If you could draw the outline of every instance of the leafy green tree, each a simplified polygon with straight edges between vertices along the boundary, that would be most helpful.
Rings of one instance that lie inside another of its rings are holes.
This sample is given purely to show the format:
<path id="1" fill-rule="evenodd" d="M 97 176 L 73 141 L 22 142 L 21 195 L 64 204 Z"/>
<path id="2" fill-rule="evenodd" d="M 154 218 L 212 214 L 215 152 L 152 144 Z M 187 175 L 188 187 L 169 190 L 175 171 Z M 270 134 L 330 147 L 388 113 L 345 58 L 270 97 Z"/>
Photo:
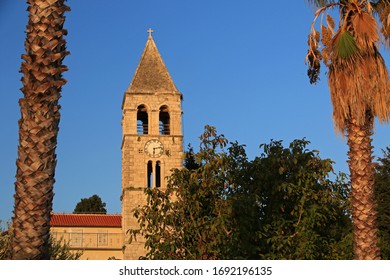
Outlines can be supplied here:
<path id="1" fill-rule="evenodd" d="M 322 160 L 316 151 L 307 150 L 306 146 L 309 142 L 305 140 L 297 140 L 291 143 L 290 148 L 283 148 L 281 141 L 275 141 L 261 146 L 264 152 L 252 162 L 247 159 L 244 146 L 234 143 L 227 147 L 229 141 L 222 135 L 218 135 L 213 127 L 207 127 L 201 138 L 200 150 L 195 154 L 191 148 L 186 161 L 191 168 L 184 168 L 173 172 L 166 190 L 154 189 L 146 189 L 147 205 L 135 209 L 134 213 L 140 224 L 140 229 L 129 231 L 130 241 L 142 234 L 146 239 L 147 259 L 344 259 L 351 258 L 351 237 L 348 233 L 351 226 L 346 196 L 349 191 L 342 175 L 334 175 L 331 160 Z M 335 181 L 330 180 L 331 175 L 336 177 Z"/>
<path id="2" fill-rule="evenodd" d="M 390 1 L 386 0 L 369 1 L 365 0 L 307 0 L 317 7 L 308 42 L 309 48 L 307 59 L 309 67 L 308 73 L 311 83 L 316 83 L 319 79 L 319 72 L 322 61 L 328 69 L 328 81 L 333 109 L 333 118 L 336 130 L 342 135 L 347 134 L 349 150 L 348 154 L 351 184 L 351 197 L 354 243 L 354 253 L 356 259 L 380 259 L 376 222 L 377 214 L 374 201 L 374 181 L 375 173 L 372 161 L 372 137 L 375 117 L 381 122 L 390 122 L 389 81 L 388 71 L 378 48 L 380 37 L 384 37 L 388 43 L 390 32 L 389 16 L 390 12 Z M 329 11 L 338 8 L 339 19 L 337 27 Z M 315 30 L 316 19 L 323 19 L 320 25 L 321 31 Z"/>
<path id="3" fill-rule="evenodd" d="M 334 175 L 331 159 L 320 159 L 318 151 L 307 149 L 308 141 L 304 139 L 293 141 L 288 148 L 283 147 L 281 141 L 273 141 L 269 144 L 262 144 L 263 153 L 252 162 L 252 180 L 250 188 L 251 197 L 259 207 L 258 219 L 260 223 L 260 229 L 256 232 L 258 240 L 260 254 L 262 258 L 271 259 L 346 259 L 351 258 L 351 248 L 347 246 L 339 249 L 339 243 L 344 242 L 346 246 L 350 240 L 349 234 L 351 226 L 347 205 L 348 187 L 345 182 L 345 174 Z M 330 180 L 331 176 L 335 177 L 334 181 Z"/>
<path id="4" fill-rule="evenodd" d="M 378 219 L 379 237 L 380 241 L 379 243 L 383 259 L 390 259 L 390 147 L 387 147 L 383 152 L 383 157 L 379 158 L 379 162 L 375 168 L 376 172 L 375 189 L 375 195 L 377 204 L 378 214 Z"/>
<path id="5" fill-rule="evenodd" d="M 88 198 L 84 198 L 79 202 L 77 204 L 73 212 L 75 214 L 87 213 L 102 214 L 107 214 L 106 205 L 98 195 L 94 194 L 94 195 Z"/>

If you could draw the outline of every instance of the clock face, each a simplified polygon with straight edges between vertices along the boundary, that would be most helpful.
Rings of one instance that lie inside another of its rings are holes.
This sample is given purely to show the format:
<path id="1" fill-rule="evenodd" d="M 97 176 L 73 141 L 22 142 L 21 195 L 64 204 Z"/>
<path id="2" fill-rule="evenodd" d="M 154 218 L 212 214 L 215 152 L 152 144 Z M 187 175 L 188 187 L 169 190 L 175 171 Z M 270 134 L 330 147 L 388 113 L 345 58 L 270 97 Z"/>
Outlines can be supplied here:
<path id="1" fill-rule="evenodd" d="M 152 157 L 159 157 L 163 154 L 164 150 L 163 144 L 158 140 L 156 139 L 152 139 L 148 141 L 147 141 L 145 145 L 144 150 L 146 154 Z"/>

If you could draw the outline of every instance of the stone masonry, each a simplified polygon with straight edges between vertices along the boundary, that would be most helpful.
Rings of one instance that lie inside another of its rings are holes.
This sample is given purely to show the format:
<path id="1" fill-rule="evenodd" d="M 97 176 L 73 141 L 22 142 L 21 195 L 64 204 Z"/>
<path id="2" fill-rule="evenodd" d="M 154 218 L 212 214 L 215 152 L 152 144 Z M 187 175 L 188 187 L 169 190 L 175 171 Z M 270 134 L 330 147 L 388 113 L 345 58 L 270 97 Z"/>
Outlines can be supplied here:
<path id="1" fill-rule="evenodd" d="M 144 241 L 141 237 L 129 244 L 129 237 L 127 233 L 128 229 L 138 229 L 138 221 L 133 217 L 132 210 L 136 207 L 145 205 L 146 199 L 143 190 L 147 187 L 155 187 L 158 183 L 163 190 L 167 183 L 166 177 L 170 175 L 173 168 L 182 168 L 183 152 L 182 114 L 181 104 L 182 96 L 175 86 L 150 33 L 149 37 L 132 81 L 124 96 L 122 107 L 122 222 L 122 229 L 124 237 L 124 259 L 137 259 L 145 254 Z M 151 139 L 161 141 L 163 148 L 162 154 L 157 156 L 149 154 L 144 144 Z M 161 111 L 163 107 L 169 116 L 166 126 L 170 128 L 167 132 L 161 133 Z M 143 107 L 143 114 L 147 116 L 146 126 L 147 132 L 140 132 L 138 127 L 140 122 L 139 111 Z"/>

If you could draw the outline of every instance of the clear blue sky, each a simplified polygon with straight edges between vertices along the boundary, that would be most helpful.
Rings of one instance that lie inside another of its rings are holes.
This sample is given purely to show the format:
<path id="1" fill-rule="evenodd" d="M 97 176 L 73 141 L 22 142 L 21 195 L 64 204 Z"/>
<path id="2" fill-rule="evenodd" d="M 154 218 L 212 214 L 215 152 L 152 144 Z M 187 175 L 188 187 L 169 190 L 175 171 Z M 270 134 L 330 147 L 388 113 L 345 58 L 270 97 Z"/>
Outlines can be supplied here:
<path id="1" fill-rule="evenodd" d="M 206 124 L 213 125 L 230 140 L 246 145 L 249 158 L 253 158 L 260 153 L 259 144 L 269 143 L 270 139 L 281 140 L 287 145 L 293 140 L 305 137 L 311 142 L 310 149 L 319 149 L 321 157 L 336 160 L 335 170 L 348 172 L 346 161 L 347 145 L 341 137 L 335 134 L 331 116 L 332 112 L 324 67 L 322 81 L 317 86 L 309 85 L 304 60 L 307 49 L 307 37 L 315 11 L 303 0 L 262 1 L 204 0 L 150 0 L 146 1 L 124 0 L 103 1 L 95 0 L 69 0 L 68 4 L 72 10 L 67 13 L 66 21 L 68 49 L 71 53 L 63 62 L 70 68 L 64 75 L 68 82 L 63 88 L 61 101 L 62 108 L 57 153 L 58 161 L 56 173 L 54 212 L 72 212 L 77 202 L 82 198 L 97 194 L 107 203 L 108 213 L 121 213 L 121 104 L 124 92 L 130 83 L 148 37 L 146 30 L 150 27 L 155 30 L 153 37 L 177 87 L 184 95 L 183 108 L 184 112 L 183 119 L 185 148 L 189 142 L 196 148 L 199 142 L 198 138 Z M 17 156 L 19 107 L 18 100 L 22 95 L 19 69 L 24 51 L 25 28 L 27 16 L 25 1 L 0 0 L 0 117 L 0 220 L 9 220 L 12 216 L 15 170 L 15 161 Z M 374 137 L 375 155 L 381 155 L 380 150 L 389 145 L 390 127 L 377 125 Z M 388 53 L 384 53 L 385 58 L 389 64 Z"/>

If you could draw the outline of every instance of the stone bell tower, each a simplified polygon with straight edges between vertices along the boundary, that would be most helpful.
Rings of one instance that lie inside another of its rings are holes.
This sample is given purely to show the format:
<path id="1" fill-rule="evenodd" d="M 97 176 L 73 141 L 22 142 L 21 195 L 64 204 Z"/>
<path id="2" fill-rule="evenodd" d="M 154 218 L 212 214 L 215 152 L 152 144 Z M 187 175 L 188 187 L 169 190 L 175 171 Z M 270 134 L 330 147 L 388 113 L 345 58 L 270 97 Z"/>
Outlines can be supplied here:
<path id="1" fill-rule="evenodd" d="M 138 224 L 132 213 L 133 208 L 146 204 L 146 198 L 144 192 L 144 188 L 165 188 L 167 183 L 166 177 L 170 175 L 172 169 L 182 167 L 183 142 L 182 127 L 182 111 L 181 107 L 182 95 L 176 87 L 160 55 L 152 36 L 153 31 L 149 29 L 149 36 L 137 68 L 130 84 L 124 95 L 122 107 L 122 226 L 124 237 L 124 259 L 137 259 L 146 253 L 144 246 L 144 240 L 138 238 L 130 244 L 128 244 L 129 235 L 125 233 L 130 229 L 138 228 Z"/>

